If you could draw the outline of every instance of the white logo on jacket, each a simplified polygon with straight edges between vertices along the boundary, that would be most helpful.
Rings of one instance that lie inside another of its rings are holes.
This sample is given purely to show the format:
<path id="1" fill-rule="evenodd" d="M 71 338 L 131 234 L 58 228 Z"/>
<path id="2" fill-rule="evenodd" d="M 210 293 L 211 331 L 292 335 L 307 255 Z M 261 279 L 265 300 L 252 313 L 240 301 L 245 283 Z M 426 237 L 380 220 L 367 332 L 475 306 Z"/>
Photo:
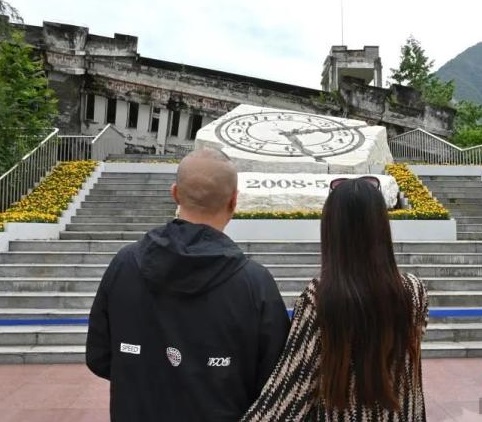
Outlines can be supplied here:
<path id="1" fill-rule="evenodd" d="M 175 367 L 179 366 L 182 360 L 182 356 L 179 350 L 173 347 L 167 347 L 166 352 L 167 357 L 171 364 Z"/>
<path id="2" fill-rule="evenodd" d="M 141 346 L 140 345 L 136 345 L 125 343 L 120 343 L 120 352 L 126 353 L 139 355 L 141 350 Z"/>
<path id="3" fill-rule="evenodd" d="M 208 360 L 207 366 L 216 367 L 225 367 L 230 366 L 231 362 L 231 357 L 210 357 Z"/>

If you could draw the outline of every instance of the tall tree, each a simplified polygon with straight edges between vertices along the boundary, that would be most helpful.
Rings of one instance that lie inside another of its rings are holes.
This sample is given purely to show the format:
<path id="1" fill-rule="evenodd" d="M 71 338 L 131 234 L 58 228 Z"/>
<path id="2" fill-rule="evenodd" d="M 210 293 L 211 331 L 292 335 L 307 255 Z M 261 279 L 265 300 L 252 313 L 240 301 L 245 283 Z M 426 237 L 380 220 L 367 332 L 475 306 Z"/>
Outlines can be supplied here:
<path id="1" fill-rule="evenodd" d="M 462 101 L 456 104 L 456 112 L 454 126 L 454 134 L 451 141 L 463 147 L 468 147 L 482 144 L 482 105 L 477 104 L 469 101 Z"/>
<path id="2" fill-rule="evenodd" d="M 398 69 L 391 69 L 392 73 L 390 77 L 395 83 L 413 87 L 421 92 L 424 100 L 429 103 L 440 106 L 445 106 L 449 104 L 453 97 L 454 85 L 452 81 L 448 82 L 443 82 L 431 71 L 434 63 L 426 54 L 420 43 L 411 35 L 401 49 L 400 64 Z"/>
<path id="3" fill-rule="evenodd" d="M 43 61 L 36 56 L 32 46 L 26 43 L 23 33 L 14 28 L 10 28 L 7 35 L 0 39 L 0 175 L 10 168 L 24 155 L 36 146 L 41 138 L 52 125 L 57 111 L 57 101 L 52 90 L 48 86 L 48 80 L 43 69 Z M 4 8 L 6 3 L 2 2 Z"/>

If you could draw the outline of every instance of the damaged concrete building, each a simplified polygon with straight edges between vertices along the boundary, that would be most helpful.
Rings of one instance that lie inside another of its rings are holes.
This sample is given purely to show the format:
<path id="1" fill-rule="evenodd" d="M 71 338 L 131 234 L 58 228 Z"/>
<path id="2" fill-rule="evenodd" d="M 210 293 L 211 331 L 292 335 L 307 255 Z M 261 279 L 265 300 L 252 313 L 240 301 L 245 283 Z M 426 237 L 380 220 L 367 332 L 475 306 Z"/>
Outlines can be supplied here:
<path id="1" fill-rule="evenodd" d="M 361 118 L 370 122 L 387 126 L 389 134 L 395 134 L 419 127 L 441 136 L 450 135 L 454 110 L 429 107 L 420 101 L 420 96 L 412 90 L 398 86 L 387 89 L 381 88 L 381 62 L 378 56 L 378 47 L 367 47 L 363 50 L 348 50 L 344 47 L 334 47 L 325 62 L 323 73 L 323 86 L 328 92 L 287 84 L 214 70 L 142 57 L 137 52 L 137 36 L 115 34 L 113 38 L 93 35 L 84 27 L 48 22 L 44 22 L 42 27 L 24 25 L 27 41 L 38 49 L 43 56 L 51 87 L 56 91 L 59 99 L 59 116 L 57 124 L 63 133 L 93 135 L 107 124 L 112 124 L 126 136 L 127 147 L 138 151 L 164 154 L 185 147 L 192 147 L 197 130 L 242 103 L 320 114 Z"/>

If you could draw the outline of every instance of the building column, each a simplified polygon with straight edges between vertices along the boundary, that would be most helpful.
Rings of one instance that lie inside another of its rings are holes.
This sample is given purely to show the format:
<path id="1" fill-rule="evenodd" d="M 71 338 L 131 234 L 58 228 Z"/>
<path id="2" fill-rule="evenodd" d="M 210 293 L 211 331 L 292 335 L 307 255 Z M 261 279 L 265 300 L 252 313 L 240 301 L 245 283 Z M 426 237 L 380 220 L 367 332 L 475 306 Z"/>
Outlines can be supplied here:
<path id="1" fill-rule="evenodd" d="M 374 62 L 374 85 L 377 87 L 382 87 L 382 67 L 381 60 L 380 58 L 376 58 Z"/>
<path id="2" fill-rule="evenodd" d="M 169 110 L 161 108 L 159 115 L 159 126 L 157 136 L 157 142 L 160 154 L 165 154 L 167 140 L 169 117 Z"/>
<path id="3" fill-rule="evenodd" d="M 106 98 L 101 96 L 95 95 L 94 110 L 94 122 L 98 123 L 99 125 L 103 126 L 105 121 L 106 107 L 107 100 Z"/>
<path id="4" fill-rule="evenodd" d="M 187 140 L 188 136 L 188 131 L 190 119 L 190 114 L 186 112 L 181 112 L 180 115 L 180 121 L 179 125 L 178 138 L 181 142 L 185 142 Z"/>
<path id="5" fill-rule="evenodd" d="M 331 87 L 330 91 L 333 92 L 338 90 L 339 88 L 339 70 L 337 60 L 333 57 L 331 66 L 332 72 L 332 76 Z"/>

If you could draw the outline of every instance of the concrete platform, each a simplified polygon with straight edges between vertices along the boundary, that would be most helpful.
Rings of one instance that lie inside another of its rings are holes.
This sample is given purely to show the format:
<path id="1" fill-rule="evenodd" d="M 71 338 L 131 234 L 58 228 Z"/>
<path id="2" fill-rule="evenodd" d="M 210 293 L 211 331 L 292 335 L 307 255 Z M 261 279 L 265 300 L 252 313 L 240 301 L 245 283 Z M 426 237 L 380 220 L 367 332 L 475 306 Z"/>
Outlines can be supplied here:
<path id="1" fill-rule="evenodd" d="M 66 364 L 64 365 L 0 365 L 0 412 L 2 422 L 66 422 L 104 422 L 109 420 L 109 386 L 107 382 L 95 376 L 82 364 Z M 450 421 L 473 422 L 482 420 L 479 407 L 479 401 L 482 396 L 482 359 L 436 359 L 438 360 L 423 360 L 423 378 L 428 420 L 440 422 Z"/>

